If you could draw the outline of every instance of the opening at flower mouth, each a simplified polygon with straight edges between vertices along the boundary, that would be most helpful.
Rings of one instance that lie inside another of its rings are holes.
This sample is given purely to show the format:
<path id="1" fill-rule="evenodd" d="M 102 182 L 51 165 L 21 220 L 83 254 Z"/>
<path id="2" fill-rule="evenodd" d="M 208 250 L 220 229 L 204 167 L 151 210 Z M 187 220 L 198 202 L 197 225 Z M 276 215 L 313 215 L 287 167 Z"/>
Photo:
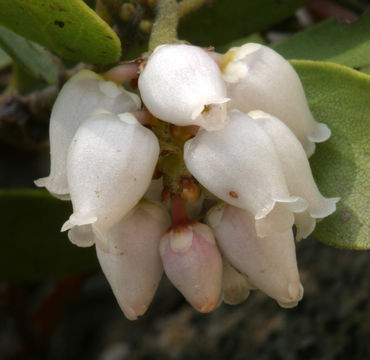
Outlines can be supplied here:
<path id="1" fill-rule="evenodd" d="M 294 223 L 294 213 L 299 213 L 303 211 L 307 208 L 307 203 L 304 199 L 297 197 L 291 197 L 290 199 L 284 200 L 275 200 L 271 207 L 264 212 L 256 215 L 255 218 L 256 231 L 259 237 L 264 237 L 272 234 L 275 232 L 282 232 L 292 227 Z"/>
<path id="2" fill-rule="evenodd" d="M 203 105 L 202 108 L 195 112 L 192 117 L 196 124 L 202 127 L 208 131 L 214 131 L 221 130 L 226 125 L 228 117 L 227 116 L 227 108 L 226 103 L 230 100 L 225 98 L 220 100 L 220 102 L 217 102 Z"/>

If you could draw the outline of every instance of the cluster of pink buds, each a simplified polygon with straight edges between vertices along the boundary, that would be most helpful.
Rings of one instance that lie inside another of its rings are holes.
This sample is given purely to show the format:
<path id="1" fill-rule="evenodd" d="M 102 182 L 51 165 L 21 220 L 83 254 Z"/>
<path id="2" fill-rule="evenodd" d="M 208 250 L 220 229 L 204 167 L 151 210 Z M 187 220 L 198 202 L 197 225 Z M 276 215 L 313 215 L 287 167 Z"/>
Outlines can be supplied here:
<path id="1" fill-rule="evenodd" d="M 324 198 L 314 182 L 308 159 L 315 150 L 315 143 L 329 139 L 330 131 L 326 125 L 315 121 L 309 109 L 299 77 L 289 63 L 277 53 L 266 46 L 250 43 L 238 48 L 233 48 L 223 55 L 185 44 L 159 46 L 140 67 L 138 83 L 138 96 L 116 83 L 125 69 L 113 70 L 104 77 L 83 69 L 64 85 L 53 108 L 50 123 L 51 175 L 35 182 L 59 198 L 72 201 L 73 213 L 63 226 L 62 231 L 68 230 L 69 239 L 78 246 L 96 246 L 98 259 L 125 316 L 132 320 L 145 313 L 151 302 L 164 271 L 170 280 L 194 308 L 201 312 L 211 312 L 219 303 L 238 304 L 247 298 L 251 289 L 259 289 L 285 307 L 293 307 L 302 299 L 303 291 L 297 267 L 293 229 L 295 224 L 297 240 L 308 237 L 315 228 L 316 222 L 334 212 L 338 198 Z M 141 110 L 141 99 L 146 108 Z M 132 64 L 127 68 L 132 72 Z"/>

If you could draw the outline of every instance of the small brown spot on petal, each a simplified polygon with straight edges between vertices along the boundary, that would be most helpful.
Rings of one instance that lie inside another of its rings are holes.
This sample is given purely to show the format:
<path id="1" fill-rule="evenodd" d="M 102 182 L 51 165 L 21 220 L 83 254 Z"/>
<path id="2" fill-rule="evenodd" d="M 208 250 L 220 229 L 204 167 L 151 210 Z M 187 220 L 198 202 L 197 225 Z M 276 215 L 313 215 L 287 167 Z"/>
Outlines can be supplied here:
<path id="1" fill-rule="evenodd" d="M 239 195 L 234 191 L 230 191 L 229 193 L 230 197 L 237 199 L 239 198 Z"/>

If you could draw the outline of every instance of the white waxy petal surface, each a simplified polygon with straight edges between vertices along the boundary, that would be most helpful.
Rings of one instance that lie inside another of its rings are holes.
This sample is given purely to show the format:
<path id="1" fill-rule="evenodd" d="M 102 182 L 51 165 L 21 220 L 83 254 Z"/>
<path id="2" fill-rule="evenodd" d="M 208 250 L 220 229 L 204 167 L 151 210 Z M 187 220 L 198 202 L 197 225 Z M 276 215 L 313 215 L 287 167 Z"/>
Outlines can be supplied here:
<path id="1" fill-rule="evenodd" d="M 304 233 L 306 238 L 309 227 L 313 232 L 312 224 L 312 220 L 308 219 L 304 220 L 304 216 L 308 216 L 314 219 L 326 217 L 336 210 L 336 203 L 340 198 L 326 198 L 321 195 L 314 180 L 307 157 L 301 144 L 295 136 L 284 123 L 272 115 L 259 111 L 251 111 L 248 115 L 252 117 L 265 131 L 270 137 L 273 142 L 279 158 L 287 183 L 290 192 L 305 199 L 308 203 L 307 211 L 299 215 L 299 219 L 296 223 L 298 230 L 298 238 Z M 305 229 L 299 229 L 301 225 Z"/>
<path id="2" fill-rule="evenodd" d="M 220 250 L 233 266 L 247 276 L 248 280 L 252 284 L 265 293 L 276 300 L 283 307 L 294 307 L 303 296 L 303 288 L 300 282 L 296 259 L 294 237 L 291 229 L 281 233 L 277 233 L 260 239 L 255 232 L 253 215 L 247 212 L 232 206 L 225 206 L 211 209 L 207 217 L 207 221 L 214 231 Z"/>
<path id="3" fill-rule="evenodd" d="M 49 177 L 39 179 L 35 181 L 37 186 L 44 186 L 55 196 L 61 199 L 69 199 L 69 193 L 66 170 L 66 161 L 68 149 L 73 137 L 81 123 L 97 108 L 103 108 L 116 114 L 140 109 L 140 100 L 136 95 L 125 90 L 121 87 L 110 81 L 104 81 L 102 77 L 95 73 L 89 70 L 82 70 L 65 83 L 53 107 L 50 120 L 50 140 L 51 168 Z"/>
<path id="4" fill-rule="evenodd" d="M 192 223 L 187 225 L 180 225 L 168 231 L 161 240 L 160 251 L 165 271 L 168 278 L 184 296 L 189 303 L 197 310 L 201 312 L 209 312 L 215 309 L 219 301 L 222 283 L 222 260 L 211 230 L 208 226 L 200 223 Z"/>
<path id="5" fill-rule="evenodd" d="M 132 114 L 126 113 L 119 116 L 109 113 L 100 113 L 92 116 L 81 125 L 72 141 L 67 160 L 68 180 L 73 208 L 73 213 L 70 218 L 63 226 L 62 231 L 78 226 L 92 224 L 92 230 L 101 242 L 106 242 L 109 230 L 139 202 L 150 184 L 159 153 L 158 140 L 152 132 L 138 123 Z"/>
<path id="6" fill-rule="evenodd" d="M 112 230 L 109 237 L 109 252 L 100 249 L 98 243 L 96 248 L 99 261 L 103 271 L 123 312 L 128 319 L 132 320 L 136 320 L 138 316 L 143 315 L 149 306 L 157 288 L 163 273 L 163 267 L 159 252 L 159 240 L 170 225 L 170 218 L 166 210 L 158 205 L 151 204 L 147 202 L 142 202 L 127 216 L 120 221 Z"/>
<path id="7" fill-rule="evenodd" d="M 331 133 L 326 125 L 315 121 L 308 106 L 303 87 L 297 74 L 289 62 L 269 47 L 254 43 L 250 43 L 238 48 L 231 48 L 224 56 L 225 64 L 223 68 L 224 77 L 228 84 L 228 96 L 231 100 L 228 105 L 230 109 L 236 109 L 246 112 L 254 110 L 262 110 L 276 116 L 288 126 L 298 138 L 302 144 L 308 157 L 313 154 L 315 147 L 315 142 L 322 142 L 328 139 Z"/>
<path id="8" fill-rule="evenodd" d="M 219 69 L 216 63 L 205 51 L 198 47 L 184 44 L 177 44 L 173 45 L 164 45 L 157 47 L 149 59 L 139 79 L 139 89 L 144 103 L 152 114 L 162 120 L 178 125 L 197 125 L 209 130 L 215 130 L 223 127 L 227 119 L 226 108 L 226 87 Z"/>
<path id="9" fill-rule="evenodd" d="M 200 130 L 194 138 L 186 142 L 184 150 L 184 158 L 187 167 L 194 177 L 213 194 L 230 204 L 249 211 L 254 214 L 256 221 L 256 228 L 259 236 L 264 236 L 277 231 L 283 231 L 290 228 L 294 222 L 293 212 L 302 212 L 307 206 L 306 201 L 301 198 L 290 196 L 279 160 L 272 142 L 263 129 L 249 116 L 238 111 L 234 111 L 229 114 L 229 121 L 226 127 L 220 131 L 209 132 Z"/>

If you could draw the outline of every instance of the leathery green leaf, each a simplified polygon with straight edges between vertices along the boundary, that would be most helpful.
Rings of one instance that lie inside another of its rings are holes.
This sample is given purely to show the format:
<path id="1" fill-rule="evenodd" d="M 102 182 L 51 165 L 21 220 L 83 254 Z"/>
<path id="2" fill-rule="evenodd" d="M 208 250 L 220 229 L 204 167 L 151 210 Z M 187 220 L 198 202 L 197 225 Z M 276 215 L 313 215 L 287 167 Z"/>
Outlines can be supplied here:
<path id="1" fill-rule="evenodd" d="M 119 59 L 121 48 L 119 39 L 111 28 L 91 9 L 81 0 L 34 0 L 30 1 L 20 0 L 2 0 L 0 3 L 0 23 L 15 32 L 46 47 L 62 57 L 72 60 L 106 64 L 115 62 Z"/>
<path id="2" fill-rule="evenodd" d="M 294 13 L 295 10 L 304 4 L 307 0 L 286 0 L 282 1 L 270 0 L 218 0 L 207 2 L 200 10 L 195 12 L 182 20 L 179 27 L 179 33 L 180 37 L 197 45 L 207 46 L 212 45 L 217 47 L 231 42 L 236 39 L 244 37 L 249 34 L 263 30 L 274 24 L 287 18 Z"/>
<path id="3" fill-rule="evenodd" d="M 370 76 L 340 65 L 324 62 L 299 60 L 291 62 L 298 73 L 304 86 L 311 110 L 318 121 L 326 123 L 332 129 L 332 136 L 328 141 L 317 145 L 316 151 L 310 160 L 314 176 L 323 195 L 328 197 L 341 196 L 336 212 L 318 224 L 313 236 L 324 243 L 338 247 L 350 249 L 370 249 L 369 213 L 370 195 L 369 179 L 370 175 L 369 157 L 370 153 L 369 141 L 370 135 Z"/>
<path id="4" fill-rule="evenodd" d="M 63 223 L 71 213 L 71 203 L 54 199 L 46 191 L 38 190 L 0 190 L 0 197 L 0 227 L 2 231 L 0 242 L 0 279 L 10 281 L 33 281 L 47 278 L 91 271 L 98 267 L 94 248 L 80 248 L 70 243 L 66 233 L 61 233 L 60 229 Z"/>
<path id="5" fill-rule="evenodd" d="M 370 11 L 360 19 L 350 24 L 342 22 L 334 18 L 329 19 L 270 46 L 277 51 L 283 56 L 288 59 L 299 59 L 328 61 L 347 66 L 366 72 L 370 71 Z"/>
<path id="6" fill-rule="evenodd" d="M 1 26 L 0 27 L 0 44 L 5 51 L 31 75 L 37 79 L 42 80 L 49 84 L 56 84 L 58 80 L 58 65 L 51 60 L 50 53 L 47 53 L 44 49 L 28 40 Z"/>
<path id="7" fill-rule="evenodd" d="M 2 68 L 9 66 L 12 62 L 12 60 L 2 48 L 0 46 L 0 69 L 4 69 Z"/>

